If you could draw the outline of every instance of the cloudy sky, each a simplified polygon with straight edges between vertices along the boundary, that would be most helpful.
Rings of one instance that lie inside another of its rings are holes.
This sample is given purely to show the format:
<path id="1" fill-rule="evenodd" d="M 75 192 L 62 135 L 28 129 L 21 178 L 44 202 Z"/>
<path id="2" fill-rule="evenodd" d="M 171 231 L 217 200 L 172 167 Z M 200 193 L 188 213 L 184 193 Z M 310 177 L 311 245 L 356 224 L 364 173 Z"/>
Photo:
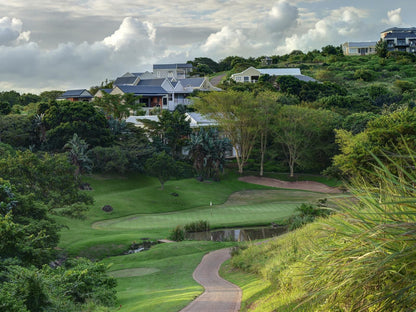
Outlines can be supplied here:
<path id="1" fill-rule="evenodd" d="M 377 41 L 381 31 L 392 26 L 416 26 L 416 0 L 275 0 L 208 0 L 202 1 L 178 0 L 174 1 L 160 0 L 156 1 L 140 0 L 10 0 L 0 2 L 0 91 L 11 90 L 38 93 L 45 90 L 88 88 L 106 79 L 113 79 L 127 72 L 151 70 L 153 63 L 185 62 L 194 58 L 204 56 L 218 61 L 229 55 L 254 56 L 284 54 L 296 49 L 306 52 L 329 44 L 338 45 L 346 41 Z"/>

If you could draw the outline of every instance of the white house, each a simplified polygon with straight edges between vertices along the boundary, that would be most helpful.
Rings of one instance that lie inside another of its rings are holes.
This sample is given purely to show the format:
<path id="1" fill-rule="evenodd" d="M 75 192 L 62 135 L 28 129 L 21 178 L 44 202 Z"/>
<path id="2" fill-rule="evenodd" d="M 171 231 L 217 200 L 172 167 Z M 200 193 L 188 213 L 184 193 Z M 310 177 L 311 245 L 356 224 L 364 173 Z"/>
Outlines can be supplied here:
<path id="1" fill-rule="evenodd" d="M 313 78 L 301 74 L 300 68 L 273 68 L 257 69 L 253 67 L 250 67 L 242 72 L 231 75 L 231 79 L 237 82 L 252 83 L 257 82 L 262 75 L 277 76 L 286 76 L 288 75 L 293 76 L 300 80 L 305 81 L 317 81 Z"/>
<path id="2" fill-rule="evenodd" d="M 375 48 L 377 43 L 378 42 L 372 41 L 370 42 L 345 42 L 342 46 L 343 54 L 346 55 L 368 55 L 375 54 L 376 52 Z"/>

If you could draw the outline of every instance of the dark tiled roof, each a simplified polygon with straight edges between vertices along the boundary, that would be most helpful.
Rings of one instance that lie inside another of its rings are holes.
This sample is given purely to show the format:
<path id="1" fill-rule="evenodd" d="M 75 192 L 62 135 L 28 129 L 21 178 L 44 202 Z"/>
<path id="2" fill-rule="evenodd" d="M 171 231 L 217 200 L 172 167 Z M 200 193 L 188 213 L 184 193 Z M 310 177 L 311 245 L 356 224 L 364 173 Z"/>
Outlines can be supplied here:
<path id="1" fill-rule="evenodd" d="M 313 78 L 305 75 L 295 75 L 292 77 L 294 77 L 302 81 L 306 82 L 310 82 L 311 81 L 313 82 L 318 81 Z"/>
<path id="2" fill-rule="evenodd" d="M 109 94 L 113 89 L 100 89 L 101 91 Z"/>
<path id="3" fill-rule="evenodd" d="M 185 63 L 181 63 L 179 64 L 155 64 L 153 65 L 153 69 L 164 69 L 181 68 L 192 68 L 192 64 Z"/>
<path id="4" fill-rule="evenodd" d="M 59 98 L 66 98 L 77 97 L 88 98 L 92 98 L 93 96 L 85 89 L 79 89 L 75 90 L 68 90 L 62 94 Z M 87 95 L 82 95 L 83 92 L 87 92 Z"/>
<path id="5" fill-rule="evenodd" d="M 161 78 L 157 79 L 145 79 L 139 81 L 138 86 L 161 86 L 162 84 L 165 80 L 165 78 Z"/>
<path id="6" fill-rule="evenodd" d="M 190 87 L 188 86 L 195 87 L 200 87 L 203 82 L 205 78 L 198 77 L 196 78 L 192 78 L 178 79 L 178 81 L 180 81 L 183 87 Z"/>
<path id="7" fill-rule="evenodd" d="M 373 42 L 347 42 L 350 47 L 365 47 L 374 46 L 378 43 L 375 41 L 371 41 Z"/>
<path id="8" fill-rule="evenodd" d="M 385 39 L 395 39 L 393 38 L 401 39 L 405 39 L 411 37 L 416 37 L 416 31 L 414 32 L 402 32 L 388 33 L 385 37 Z"/>
<path id="9" fill-rule="evenodd" d="M 138 77 L 134 76 L 132 77 L 119 77 L 115 80 L 113 84 L 118 86 L 119 85 L 133 85 L 137 78 Z"/>
<path id="10" fill-rule="evenodd" d="M 393 27 L 391 28 L 389 28 L 383 31 L 382 32 L 382 33 L 391 31 L 394 32 L 403 32 L 416 31 L 416 27 L 405 28 Z"/>
<path id="11" fill-rule="evenodd" d="M 136 95 L 167 95 L 168 93 L 166 90 L 159 86 L 142 86 L 139 85 L 135 86 L 119 86 L 117 87 L 125 93 L 132 93 Z"/>

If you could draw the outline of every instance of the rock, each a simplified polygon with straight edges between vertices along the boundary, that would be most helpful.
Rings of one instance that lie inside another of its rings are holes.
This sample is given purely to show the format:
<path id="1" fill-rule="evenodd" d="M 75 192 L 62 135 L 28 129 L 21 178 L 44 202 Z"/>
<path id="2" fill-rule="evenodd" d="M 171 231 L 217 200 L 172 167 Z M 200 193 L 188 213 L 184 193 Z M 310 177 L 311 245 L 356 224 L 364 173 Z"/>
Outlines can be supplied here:
<path id="1" fill-rule="evenodd" d="M 80 189 L 82 190 L 86 190 L 90 191 L 93 190 L 90 184 L 88 183 L 83 183 L 80 185 Z"/>
<path id="2" fill-rule="evenodd" d="M 109 205 L 106 205 L 102 207 L 102 210 L 106 212 L 112 212 L 113 211 L 113 207 Z"/>

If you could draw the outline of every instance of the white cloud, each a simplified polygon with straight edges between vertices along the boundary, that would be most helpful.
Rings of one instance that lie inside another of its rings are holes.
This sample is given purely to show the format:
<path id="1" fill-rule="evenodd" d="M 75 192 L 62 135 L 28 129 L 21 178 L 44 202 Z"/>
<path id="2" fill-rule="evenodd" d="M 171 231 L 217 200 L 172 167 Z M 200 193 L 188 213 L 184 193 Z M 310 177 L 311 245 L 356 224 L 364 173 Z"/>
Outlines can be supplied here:
<path id="1" fill-rule="evenodd" d="M 156 35 L 156 31 L 152 24 L 148 22 L 141 22 L 138 18 L 127 17 L 123 21 L 118 29 L 110 36 L 106 37 L 102 42 L 106 45 L 112 47 L 117 51 L 126 48 L 135 46 L 139 44 L 145 47 L 152 43 L 154 40 Z"/>
<path id="2" fill-rule="evenodd" d="M 118 29 L 112 34 L 101 40 L 91 43 L 83 42 L 78 44 L 69 42 L 59 44 L 56 48 L 48 50 L 43 49 L 35 42 L 19 42 L 19 38 L 25 33 L 21 31 L 22 23 L 14 19 L 0 19 L 4 24 L 9 25 L 8 29 L 13 29 L 10 25 L 14 25 L 15 32 L 11 35 L 1 37 L 4 43 L 16 42 L 12 45 L 0 45 L 0 59 L 8 61 L 0 63 L 0 89 L 8 88 L 12 85 L 14 90 L 42 90 L 80 88 L 88 88 L 92 85 L 97 84 L 107 78 L 112 79 L 126 71 L 141 70 L 144 64 L 151 65 L 154 60 L 153 55 L 158 48 L 153 41 L 155 37 L 155 29 L 151 23 L 145 22 L 130 17 L 124 19 Z"/>
<path id="3" fill-rule="evenodd" d="M 329 44 L 338 45 L 346 41 L 357 40 L 364 40 L 360 38 L 366 26 L 365 24 L 367 13 L 363 10 L 353 7 L 345 7 L 330 11 L 329 10 L 328 15 L 318 20 L 314 25 L 305 32 L 295 33 L 292 35 L 285 38 L 285 43 L 276 47 L 276 53 L 288 53 L 294 50 L 299 50 L 306 51 L 314 49 L 318 49 Z"/>
<path id="4" fill-rule="evenodd" d="M 397 25 L 395 26 L 402 24 L 401 12 L 401 8 L 396 8 L 398 9 L 392 10 L 387 12 L 387 15 L 388 19 L 383 21 L 390 25 Z"/>
<path id="5" fill-rule="evenodd" d="M 22 32 L 22 26 L 23 24 L 21 20 L 15 18 L 3 17 L 0 20 L 0 45 L 14 45 L 23 42 L 29 41 L 30 36 L 30 32 Z"/>
<path id="6" fill-rule="evenodd" d="M 268 30 L 272 33 L 281 33 L 286 32 L 292 27 L 297 25 L 297 20 L 299 16 L 298 8 L 292 5 L 285 1 L 281 0 L 274 4 L 269 13 L 266 17 L 265 25 Z"/>

